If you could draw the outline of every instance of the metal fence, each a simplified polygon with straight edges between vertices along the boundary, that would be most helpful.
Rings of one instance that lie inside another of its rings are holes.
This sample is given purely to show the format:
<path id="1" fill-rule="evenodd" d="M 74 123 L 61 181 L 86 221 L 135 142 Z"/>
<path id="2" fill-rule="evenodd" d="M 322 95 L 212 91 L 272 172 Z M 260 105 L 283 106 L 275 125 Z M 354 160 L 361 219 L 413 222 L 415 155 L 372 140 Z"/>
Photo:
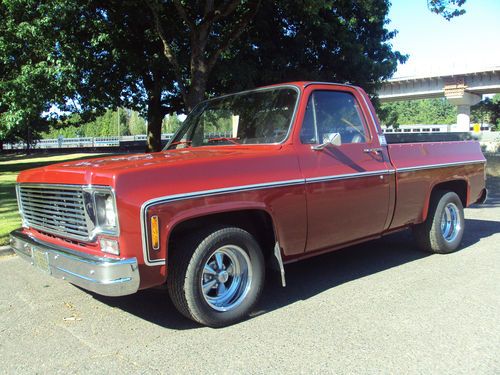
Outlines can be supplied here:
<path id="1" fill-rule="evenodd" d="M 147 139 L 147 135 L 135 135 L 133 136 L 121 136 L 99 137 L 89 137 L 67 138 L 60 137 L 55 139 L 42 139 L 36 142 L 36 144 L 31 148 L 38 149 L 53 149 L 76 148 L 120 147 L 120 145 L 135 142 L 141 142 L 145 143 Z M 26 145 L 24 142 L 2 144 L 4 150 L 19 150 L 26 149 Z M 207 138 L 229 137 L 231 136 L 230 132 L 211 132 L 204 135 Z M 167 141 L 171 139 L 174 133 L 165 133 L 161 135 L 162 141 Z"/>
<path id="2" fill-rule="evenodd" d="M 437 124 L 433 125 L 419 124 L 413 125 L 401 125 L 395 128 L 391 126 L 382 126 L 384 133 L 434 133 L 455 132 L 455 124 Z M 488 124 L 472 124 L 468 130 L 472 133 L 479 134 L 479 133 L 483 134 L 491 132 L 492 126 Z"/>
<path id="3" fill-rule="evenodd" d="M 76 148 L 89 148 L 112 147 L 119 147 L 121 143 L 128 142 L 146 142 L 147 138 L 147 135 L 137 135 L 133 136 L 124 136 L 94 137 L 65 138 L 61 137 L 54 139 L 44 139 L 38 140 L 32 148 L 37 149 L 53 149 Z M 27 145 L 23 142 L 17 142 L 19 143 L 7 144 L 2 145 L 4 150 L 25 149 Z M 169 140 L 173 134 L 162 134 L 162 140 Z"/>

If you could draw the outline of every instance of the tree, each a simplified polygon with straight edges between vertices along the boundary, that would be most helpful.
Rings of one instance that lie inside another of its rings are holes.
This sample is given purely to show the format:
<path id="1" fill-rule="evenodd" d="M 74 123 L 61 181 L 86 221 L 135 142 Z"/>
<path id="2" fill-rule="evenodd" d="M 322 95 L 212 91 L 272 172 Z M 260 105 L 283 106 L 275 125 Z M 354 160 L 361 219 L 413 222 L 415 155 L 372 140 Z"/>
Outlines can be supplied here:
<path id="1" fill-rule="evenodd" d="M 163 52 L 172 67 L 179 90 L 186 108 L 190 110 L 203 99 L 207 90 L 208 78 L 219 59 L 243 33 L 255 16 L 262 0 L 243 0 L 191 2 L 177 0 L 169 1 L 157 1 L 149 0 L 148 5 L 152 13 L 156 31 L 163 44 Z M 174 27 L 169 27 L 172 23 L 171 13 L 183 20 Z"/>
<path id="2" fill-rule="evenodd" d="M 64 83 L 53 72 L 64 67 L 46 50 L 50 49 L 50 35 L 54 35 L 55 31 L 47 28 L 39 14 L 34 13 L 28 9 L 23 10 L 23 22 L 16 21 L 20 11 L 14 2 L 4 1 L 0 3 L 0 68 L 0 135 L 3 140 L 10 141 L 24 140 L 28 149 L 40 132 L 47 129 L 49 124 L 49 118 L 42 118 L 42 113 L 50 108 L 50 100 L 60 94 Z"/>
<path id="3" fill-rule="evenodd" d="M 43 134 L 43 138 L 56 138 L 62 135 L 64 138 L 85 137 L 122 136 L 144 134 L 146 129 L 145 120 L 141 118 L 137 112 L 118 108 L 116 111 L 108 110 L 102 115 L 89 122 L 83 122 L 80 116 L 77 114 L 69 116 L 64 122 L 56 122 L 51 126 L 49 131 Z"/>
<path id="4" fill-rule="evenodd" d="M 150 12 L 146 7 L 140 7 L 137 2 L 56 0 L 37 2 L 30 0 L 10 1 L 4 0 L 0 6 L 0 105 L 3 116 L 9 120 L 1 123 L 5 133 L 10 129 L 28 123 L 31 118 L 41 119 L 54 103 L 60 111 L 57 117 L 63 117 L 70 113 L 79 113 L 83 124 L 97 117 L 109 109 L 121 106 L 138 110 L 148 118 L 148 123 L 154 128 L 150 137 L 156 144 L 150 148 L 159 149 L 161 121 L 170 108 L 164 103 L 175 104 L 175 98 L 169 99 L 169 92 L 175 92 L 174 79 L 162 56 L 161 46 L 154 37 Z"/>
<path id="5" fill-rule="evenodd" d="M 164 118 L 162 126 L 162 133 L 173 133 L 180 127 L 182 123 L 179 119 L 176 114 L 172 114 L 174 115 L 168 115 Z"/>
<path id="6" fill-rule="evenodd" d="M 390 76 L 403 56 L 393 52 L 388 43 L 394 34 L 384 28 L 389 5 L 384 1 L 333 2 L 319 1 L 227 1 L 188 2 L 176 1 L 149 1 L 146 5 L 132 1 L 50 0 L 42 4 L 30 0 L 8 1 L 2 9 L 9 37 L 0 42 L 10 46 L 12 51 L 22 47 L 37 52 L 36 59 L 1 52 L 5 65 L 11 69 L 14 77 L 28 77 L 22 72 L 33 68 L 32 61 L 40 61 L 45 79 L 33 80 L 29 92 L 37 92 L 45 110 L 54 103 L 62 110 L 80 114 L 84 122 L 99 115 L 106 109 L 121 106 L 141 111 L 147 117 L 149 149 L 156 150 L 160 148 L 161 121 L 167 113 L 186 112 L 208 95 L 275 82 L 284 79 L 309 79 L 348 80 L 352 82 L 365 83 Z M 31 31 L 20 35 L 16 30 L 17 25 L 25 25 Z M 270 43 L 269 34 L 276 38 L 276 44 Z M 354 63 L 358 69 L 349 72 L 349 67 Z M 324 32 L 335 33 L 325 37 Z M 328 26 L 334 20 L 334 27 Z"/>
<path id="7" fill-rule="evenodd" d="M 150 6 L 155 17 L 155 24 L 163 44 L 166 57 L 177 72 L 177 80 L 186 92 L 181 96 L 187 100 L 187 107 L 191 108 L 204 97 L 201 93 L 207 91 L 209 96 L 222 92 L 234 91 L 278 82 L 298 80 L 324 80 L 356 83 L 361 84 L 373 92 L 377 84 L 383 79 L 389 78 L 395 70 L 397 63 L 405 61 L 405 56 L 393 51 L 390 42 L 396 32 L 385 29 L 389 4 L 385 1 L 358 1 L 354 2 L 281 0 L 272 2 L 242 1 L 219 2 L 219 8 L 215 7 L 213 2 L 208 2 L 204 6 L 197 2 L 174 2 L 174 8 L 169 8 L 171 2 L 156 2 Z M 171 35 L 165 31 L 169 21 L 167 15 L 176 11 L 183 21 Z M 185 65 L 177 64 L 176 61 L 187 61 Z M 250 22 L 254 12 L 256 17 Z M 187 46 L 182 48 L 169 46 Z"/>
<path id="8" fill-rule="evenodd" d="M 471 119 L 473 122 L 486 123 L 493 125 L 493 129 L 498 130 L 500 129 L 500 94 L 496 94 L 491 98 L 486 98 L 476 105 L 471 108 Z"/>
<path id="9" fill-rule="evenodd" d="M 144 119 L 140 116 L 138 112 L 135 111 L 131 111 L 128 120 L 128 126 L 130 135 L 141 135 L 146 133 L 146 123 Z"/>
<path id="10" fill-rule="evenodd" d="M 466 0 L 427 0 L 427 5 L 429 9 L 434 13 L 442 16 L 449 21 L 453 18 L 465 14 L 465 9 L 461 8 L 466 2 Z"/>
<path id="11" fill-rule="evenodd" d="M 378 114 L 382 123 L 387 126 L 394 126 L 412 124 L 452 124 L 456 123 L 456 107 L 451 104 L 444 98 L 438 98 L 436 99 L 429 99 L 405 101 L 401 101 L 389 103 L 383 103 L 378 111 Z"/>
<path id="12" fill-rule="evenodd" d="M 208 0 L 204 1 L 152 0 L 141 2 L 130 0 L 49 0 L 41 3 L 31 0 L 3 0 L 0 6 L 0 95 L 0 111 L 17 120 L 9 122 L 11 127 L 31 117 L 41 118 L 55 104 L 60 111 L 56 117 L 63 117 L 70 113 L 78 113 L 84 123 L 94 119 L 109 109 L 123 107 L 138 111 L 148 120 L 148 150 L 159 150 L 162 121 L 166 114 L 186 112 L 207 96 L 289 80 L 324 80 L 357 83 L 374 93 L 378 83 L 392 75 L 398 62 L 403 62 L 406 57 L 392 50 L 390 41 L 396 33 L 386 29 L 389 4 L 387 0 L 330 1 L 308 0 L 280 0 L 272 2 L 257 0 Z M 32 107 L 29 116 L 18 111 Z"/>
<path id="13" fill-rule="evenodd" d="M 381 105 L 377 110 L 377 114 L 381 123 L 382 124 L 389 127 L 393 127 L 395 128 L 399 127 L 399 113 L 393 106 L 387 105 Z"/>

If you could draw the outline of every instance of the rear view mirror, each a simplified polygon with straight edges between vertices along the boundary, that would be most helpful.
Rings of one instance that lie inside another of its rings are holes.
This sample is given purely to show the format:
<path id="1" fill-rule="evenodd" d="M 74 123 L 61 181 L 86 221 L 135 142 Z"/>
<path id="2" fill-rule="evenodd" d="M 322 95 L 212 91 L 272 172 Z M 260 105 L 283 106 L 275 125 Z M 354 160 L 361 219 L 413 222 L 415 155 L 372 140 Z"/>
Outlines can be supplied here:
<path id="1" fill-rule="evenodd" d="M 336 147 L 341 146 L 342 142 L 341 141 L 341 137 L 339 133 L 328 133 L 323 136 L 323 143 L 315 146 L 312 146 L 312 149 L 315 150 L 320 151 L 324 149 L 328 146 L 334 146 Z"/>

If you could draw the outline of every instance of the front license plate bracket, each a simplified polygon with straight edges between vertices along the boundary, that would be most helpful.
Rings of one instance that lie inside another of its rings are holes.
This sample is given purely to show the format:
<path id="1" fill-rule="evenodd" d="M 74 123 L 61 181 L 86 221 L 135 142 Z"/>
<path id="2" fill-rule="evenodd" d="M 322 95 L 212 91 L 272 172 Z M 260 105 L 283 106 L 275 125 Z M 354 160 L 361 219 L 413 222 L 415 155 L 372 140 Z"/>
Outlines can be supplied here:
<path id="1" fill-rule="evenodd" d="M 32 257 L 34 265 L 39 269 L 45 272 L 50 274 L 50 267 L 48 253 L 49 252 L 43 251 L 33 247 L 32 250 Z"/>

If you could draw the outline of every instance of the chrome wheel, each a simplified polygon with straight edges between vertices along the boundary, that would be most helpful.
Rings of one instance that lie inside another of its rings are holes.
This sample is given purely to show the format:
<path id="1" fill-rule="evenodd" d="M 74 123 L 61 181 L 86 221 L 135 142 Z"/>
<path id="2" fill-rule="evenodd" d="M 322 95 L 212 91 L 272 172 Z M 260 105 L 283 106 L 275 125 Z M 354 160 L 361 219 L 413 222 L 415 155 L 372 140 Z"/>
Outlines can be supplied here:
<path id="1" fill-rule="evenodd" d="M 455 240 L 461 229 L 460 217 L 458 208 L 455 204 L 450 202 L 444 208 L 441 220 L 441 232 L 444 238 L 447 242 L 451 242 Z"/>
<path id="2" fill-rule="evenodd" d="M 226 245 L 213 252 L 205 263 L 201 278 L 201 284 L 203 296 L 210 307 L 218 311 L 228 311 L 233 309 L 240 305 L 247 295 L 250 289 L 252 281 L 252 266 L 249 258 L 246 252 L 241 248 L 235 245 Z"/>

